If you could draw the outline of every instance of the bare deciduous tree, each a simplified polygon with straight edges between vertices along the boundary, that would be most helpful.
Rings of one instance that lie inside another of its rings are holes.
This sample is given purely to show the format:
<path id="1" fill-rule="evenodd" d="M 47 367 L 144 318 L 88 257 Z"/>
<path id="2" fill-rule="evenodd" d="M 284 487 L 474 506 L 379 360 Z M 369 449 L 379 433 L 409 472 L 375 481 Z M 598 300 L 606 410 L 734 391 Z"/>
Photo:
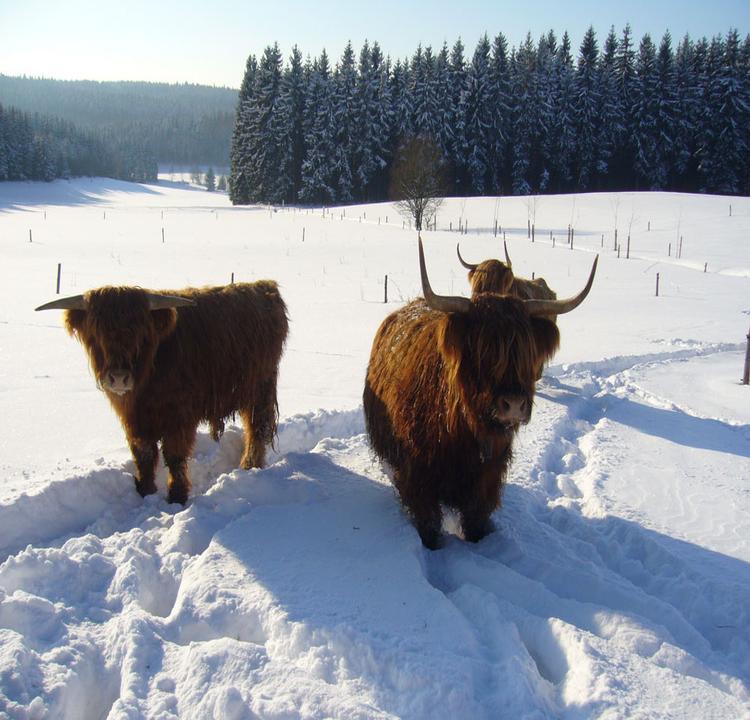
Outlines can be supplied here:
<path id="1" fill-rule="evenodd" d="M 396 201 L 396 207 L 401 215 L 414 220 L 415 228 L 419 231 L 432 222 L 443 200 L 446 190 L 444 167 L 444 161 L 440 150 L 434 141 L 426 137 L 419 136 L 410 139 L 401 146 L 391 175 L 391 197 Z"/>

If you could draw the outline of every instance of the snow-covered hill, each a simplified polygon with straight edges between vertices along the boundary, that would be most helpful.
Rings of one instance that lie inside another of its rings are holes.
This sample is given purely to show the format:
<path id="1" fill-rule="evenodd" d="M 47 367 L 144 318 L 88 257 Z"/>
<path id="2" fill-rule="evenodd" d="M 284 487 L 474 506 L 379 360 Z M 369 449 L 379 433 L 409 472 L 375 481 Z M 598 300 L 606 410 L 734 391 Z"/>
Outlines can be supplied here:
<path id="1" fill-rule="evenodd" d="M 596 283 L 584 306 L 560 319 L 563 346 L 540 382 L 532 422 L 521 432 L 496 531 L 476 546 L 461 541 L 449 517 L 442 550 L 427 552 L 400 508 L 386 473 L 369 452 L 361 410 L 361 391 L 373 333 L 385 315 L 419 292 L 415 236 L 388 205 L 308 210 L 230 207 L 224 196 L 181 188 L 86 181 L 0 185 L 0 713 L 17 718 L 458 718 L 750 718 L 750 388 L 739 385 L 750 314 L 750 199 L 664 194 L 635 194 L 447 200 L 434 232 L 424 233 L 429 274 L 436 292 L 468 293 L 467 279 L 454 254 L 458 239 L 468 261 L 502 253 L 495 220 L 506 234 L 516 273 L 543 275 L 560 296 L 578 291 L 597 251 L 601 256 Z M 141 499 L 133 489 L 131 462 L 119 424 L 90 376 L 83 350 L 63 332 L 60 313 L 33 313 L 33 307 L 53 297 L 60 262 L 62 295 L 117 282 L 164 288 L 273 277 L 281 282 L 293 326 L 280 373 L 280 436 L 268 469 L 237 471 L 241 433 L 231 426 L 218 445 L 202 431 L 191 467 L 195 488 L 186 508 L 165 504 L 163 470 L 159 495 Z M 566 242 L 568 223 L 575 227 L 573 250 Z M 535 242 L 527 238 L 527 221 L 535 222 Z M 389 304 L 383 304 L 384 275 L 388 274 Z M 613 250 L 615 226 L 623 248 Z"/>

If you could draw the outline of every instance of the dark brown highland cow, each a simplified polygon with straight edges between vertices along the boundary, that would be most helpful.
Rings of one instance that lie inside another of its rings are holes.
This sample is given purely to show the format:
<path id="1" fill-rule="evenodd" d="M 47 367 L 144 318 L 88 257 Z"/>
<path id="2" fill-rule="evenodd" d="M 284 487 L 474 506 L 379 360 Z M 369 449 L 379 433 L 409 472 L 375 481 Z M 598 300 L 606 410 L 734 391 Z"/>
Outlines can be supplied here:
<path id="1" fill-rule="evenodd" d="M 417 299 L 385 318 L 374 339 L 363 398 L 366 424 L 374 452 L 391 466 L 401 501 L 412 517 L 425 547 L 437 548 L 442 521 L 441 504 L 458 511 L 465 539 L 476 542 L 492 530 L 490 515 L 499 506 L 501 490 L 512 454 L 512 442 L 519 425 L 529 421 L 534 396 L 537 368 L 554 354 L 560 341 L 557 327 L 545 317 L 574 310 L 590 291 L 596 268 L 596 259 L 585 288 L 574 298 L 556 301 L 525 300 L 491 293 L 479 293 L 470 298 L 436 296 L 429 286 L 420 239 L 419 254 L 424 299 Z"/>
<path id="2" fill-rule="evenodd" d="M 35 309 L 66 309 L 66 329 L 84 345 L 100 388 L 104 391 L 121 420 L 137 467 L 136 488 L 142 496 L 156 492 L 154 479 L 158 458 L 159 441 L 168 471 L 168 502 L 186 503 L 190 487 L 187 460 L 193 448 L 198 423 L 208 421 L 214 439 L 218 439 L 229 416 L 238 411 L 245 428 L 245 444 L 241 467 L 262 467 L 266 448 L 275 435 L 277 416 L 276 390 L 278 367 L 288 329 L 286 309 L 275 282 L 266 280 L 219 287 L 156 292 L 133 287 L 102 287 L 78 296 L 56 300 Z"/>

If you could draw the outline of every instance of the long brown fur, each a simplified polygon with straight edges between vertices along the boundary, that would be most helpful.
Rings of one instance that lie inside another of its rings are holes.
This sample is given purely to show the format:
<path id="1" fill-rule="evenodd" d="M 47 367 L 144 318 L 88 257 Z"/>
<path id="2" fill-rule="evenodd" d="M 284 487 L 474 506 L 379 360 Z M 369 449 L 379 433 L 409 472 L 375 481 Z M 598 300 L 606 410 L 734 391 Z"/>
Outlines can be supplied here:
<path id="1" fill-rule="evenodd" d="M 478 294 L 484 292 L 490 292 L 500 294 L 510 294 L 514 280 L 514 276 L 511 268 L 501 261 L 493 259 L 489 259 L 478 264 L 468 272 L 468 277 L 472 290 L 472 294 Z"/>
<path id="2" fill-rule="evenodd" d="M 469 313 L 443 313 L 429 309 L 424 300 L 416 300 L 388 316 L 375 334 L 363 398 L 366 423 L 373 450 L 394 470 L 394 484 L 426 547 L 436 548 L 442 521 L 441 504 L 458 510 L 465 539 L 477 542 L 491 529 L 490 515 L 500 504 L 501 490 L 512 455 L 512 443 L 517 427 L 506 429 L 493 422 L 493 410 L 504 397 L 522 396 L 528 399 L 529 415 L 534 393 L 537 368 L 553 355 L 560 341 L 557 326 L 543 318 L 531 318 L 520 300 L 487 293 L 474 296 Z"/>
<path id="3" fill-rule="evenodd" d="M 288 330 L 286 307 L 274 281 L 265 280 L 226 286 L 158 292 L 190 299 L 195 305 L 150 311 L 145 289 L 129 287 L 104 287 L 86 292 L 87 310 L 66 310 L 66 326 L 70 334 L 78 338 L 86 350 L 98 382 L 114 369 L 126 369 L 134 376 L 135 388 L 123 396 L 105 392 L 121 421 L 137 467 L 136 487 L 143 496 L 156 491 L 154 480 L 158 458 L 157 443 L 161 443 L 163 456 L 169 471 L 168 501 L 186 503 L 190 487 L 186 459 L 191 455 L 199 422 L 207 421 L 215 438 L 223 431 L 224 421 L 237 411 L 245 428 L 245 447 L 241 462 L 242 468 L 261 467 L 265 461 L 265 449 L 275 435 L 278 409 L 276 392 L 278 367 Z"/>

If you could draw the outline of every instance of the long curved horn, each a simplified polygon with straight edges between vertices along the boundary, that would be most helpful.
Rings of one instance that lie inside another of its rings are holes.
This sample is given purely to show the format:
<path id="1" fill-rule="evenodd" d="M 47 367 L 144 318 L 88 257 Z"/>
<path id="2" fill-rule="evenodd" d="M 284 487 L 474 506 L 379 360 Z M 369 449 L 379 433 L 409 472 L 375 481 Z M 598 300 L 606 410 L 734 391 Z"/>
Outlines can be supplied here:
<path id="1" fill-rule="evenodd" d="M 459 260 L 463 267 L 470 271 L 474 271 L 479 266 L 476 264 L 472 264 L 465 262 L 460 253 L 459 247 L 459 243 L 457 243 L 456 249 Z"/>
<path id="2" fill-rule="evenodd" d="M 507 247 L 507 243 L 504 239 L 503 246 L 504 244 L 504 250 L 507 268 L 512 269 L 512 263 L 509 256 Z"/>
<path id="3" fill-rule="evenodd" d="M 149 301 L 149 310 L 153 311 L 184 306 L 192 306 L 196 304 L 192 299 L 175 296 L 152 293 L 146 293 Z"/>
<path id="4" fill-rule="evenodd" d="M 427 304 L 431 309 L 443 312 L 467 312 L 471 307 L 471 301 L 467 298 L 456 296 L 441 296 L 434 293 L 431 288 L 427 275 L 422 241 L 420 236 L 418 240 L 419 248 L 419 257 L 422 288 L 424 297 Z"/>
<path id="5" fill-rule="evenodd" d="M 85 297 L 82 295 L 77 295 L 57 299 L 36 307 L 35 311 L 56 309 L 65 310 L 87 310 L 87 303 Z"/>
<path id="6" fill-rule="evenodd" d="M 592 286 L 598 263 L 598 253 L 592 266 L 588 280 L 582 291 L 575 296 L 566 299 L 558 300 L 543 300 L 533 299 L 525 300 L 524 304 L 531 316 L 554 315 L 564 314 L 573 310 L 581 304 L 588 294 Z"/>

